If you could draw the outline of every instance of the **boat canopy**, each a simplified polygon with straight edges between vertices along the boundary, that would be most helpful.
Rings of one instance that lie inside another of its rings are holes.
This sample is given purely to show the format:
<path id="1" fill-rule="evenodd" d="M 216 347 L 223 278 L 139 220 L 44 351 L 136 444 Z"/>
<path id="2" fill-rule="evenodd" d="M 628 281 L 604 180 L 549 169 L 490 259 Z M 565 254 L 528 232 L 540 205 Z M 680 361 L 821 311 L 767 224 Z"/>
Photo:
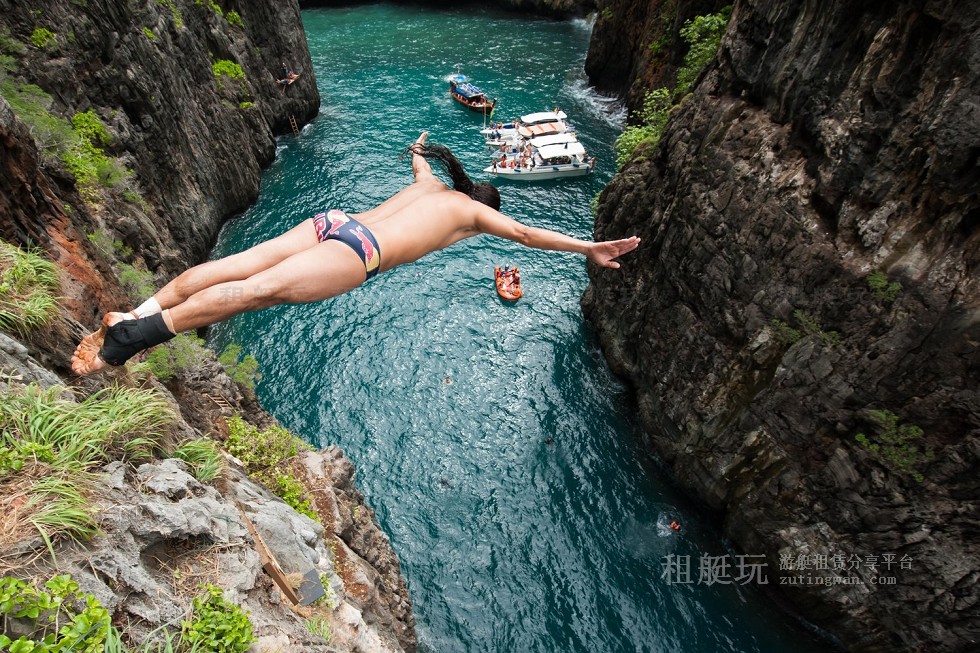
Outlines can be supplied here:
<path id="1" fill-rule="evenodd" d="M 531 139 L 530 143 L 533 147 L 542 148 L 550 145 L 574 142 L 577 140 L 575 133 L 561 133 L 541 136 Z"/>
<path id="2" fill-rule="evenodd" d="M 469 82 L 467 76 L 457 73 L 450 77 L 450 82 L 452 86 L 452 90 L 466 99 L 482 99 L 485 95 L 484 91 Z"/>
<path id="3" fill-rule="evenodd" d="M 485 94 L 481 89 L 469 83 L 455 86 L 455 92 L 468 99 L 472 99 L 483 98 Z"/>
<path id="4" fill-rule="evenodd" d="M 523 126 L 518 129 L 518 133 L 525 138 L 533 138 L 551 134 L 561 133 L 565 131 L 567 127 L 563 122 L 546 122 L 528 126 Z"/>
<path id="5" fill-rule="evenodd" d="M 556 112 L 540 112 L 528 114 L 521 117 L 521 121 L 526 125 L 530 125 L 547 122 L 555 122 L 567 118 L 567 115 L 562 111 Z"/>
<path id="6" fill-rule="evenodd" d="M 582 144 L 576 141 L 562 144 L 554 144 L 539 148 L 539 153 L 542 158 L 546 160 L 566 156 L 585 155 L 585 150 Z"/>

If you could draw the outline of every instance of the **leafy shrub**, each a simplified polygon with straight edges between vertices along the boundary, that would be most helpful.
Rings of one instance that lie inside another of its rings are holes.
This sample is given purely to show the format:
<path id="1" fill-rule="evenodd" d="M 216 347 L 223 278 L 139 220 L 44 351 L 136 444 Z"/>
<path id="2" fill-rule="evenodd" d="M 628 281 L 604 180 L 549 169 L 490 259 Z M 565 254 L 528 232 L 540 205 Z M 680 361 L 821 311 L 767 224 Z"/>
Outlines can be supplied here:
<path id="1" fill-rule="evenodd" d="M 36 27 L 33 31 L 31 37 L 32 42 L 38 49 L 44 49 L 53 43 L 55 43 L 57 38 L 55 33 L 43 27 Z"/>
<path id="2" fill-rule="evenodd" d="M 166 343 L 151 349 L 145 360 L 134 367 L 134 371 L 149 371 L 161 381 L 165 382 L 173 378 L 177 373 L 198 367 L 204 361 L 208 354 L 203 340 L 189 333 L 180 333 Z"/>
<path id="3" fill-rule="evenodd" d="M 670 90 L 662 87 L 648 92 L 645 97 L 644 107 L 640 115 L 640 124 L 628 126 L 617 139 L 615 145 L 617 166 L 621 168 L 631 157 L 641 143 L 649 143 L 650 147 L 655 147 L 661 138 L 673 105 Z"/>
<path id="4" fill-rule="evenodd" d="M 192 619 L 181 622 L 181 643 L 183 648 L 200 653 L 244 653 L 250 646 L 254 638 L 252 625 L 247 612 L 224 597 L 223 590 L 213 585 L 205 585 L 203 594 L 194 598 Z"/>
<path id="5" fill-rule="evenodd" d="M 229 434 L 225 444 L 225 449 L 243 463 L 249 476 L 267 487 L 297 511 L 319 522 L 319 517 L 312 503 L 307 497 L 300 481 L 290 472 L 288 462 L 300 452 L 311 449 L 307 444 L 282 427 L 276 425 L 262 431 L 237 416 L 228 421 Z"/>
<path id="6" fill-rule="evenodd" d="M 55 266 L 40 256 L 39 252 L 32 250 L 23 250 L 0 240 L 0 328 L 21 335 L 25 335 L 49 323 L 57 313 L 57 293 L 60 287 Z"/>
<path id="7" fill-rule="evenodd" d="M 228 420 L 229 433 L 225 446 L 226 450 L 241 461 L 250 473 L 261 473 L 294 457 L 303 451 L 310 450 L 308 445 L 284 428 L 276 424 L 262 431 L 237 416 Z"/>
<path id="8" fill-rule="evenodd" d="M 224 367 L 226 373 L 239 385 L 250 391 L 254 392 L 256 381 L 262 378 L 258 371 L 258 360 L 250 354 L 242 357 L 242 349 L 240 345 L 232 343 L 227 345 L 218 358 L 219 363 Z"/>
<path id="9" fill-rule="evenodd" d="M 213 12 L 219 16 L 223 16 L 224 14 L 223 10 L 220 6 L 215 0 L 195 0 L 195 4 L 202 6 L 206 4 Z"/>
<path id="10" fill-rule="evenodd" d="M 13 577 L 0 577 L 0 614 L 5 624 L 7 619 L 18 619 L 21 624 L 30 624 L 31 633 L 14 640 L 0 631 L 0 650 L 16 653 L 40 653 L 46 651 L 76 651 L 80 653 L 102 653 L 111 627 L 109 613 L 92 594 L 81 593 L 77 583 L 68 575 L 53 576 L 41 589 Z"/>
<path id="11" fill-rule="evenodd" d="M 86 139 L 76 139 L 61 156 L 61 160 L 75 179 L 83 196 L 90 200 L 94 199 L 93 190 L 99 183 L 99 171 L 108 165 L 108 160 L 100 149 Z"/>
<path id="12" fill-rule="evenodd" d="M 212 67 L 214 76 L 217 78 L 224 76 L 234 79 L 245 79 L 245 74 L 241 66 L 238 64 L 229 60 L 217 60 Z"/>
<path id="13" fill-rule="evenodd" d="M 315 521 L 319 521 L 319 515 L 314 507 L 312 502 L 306 495 L 305 489 L 297 478 L 290 473 L 280 473 L 275 475 L 271 482 L 264 482 L 269 489 L 297 512 L 307 516 Z"/>
<path id="14" fill-rule="evenodd" d="M 821 325 L 807 313 L 801 310 L 795 310 L 793 315 L 799 323 L 806 334 L 816 336 L 825 346 L 830 347 L 840 344 L 840 334 L 835 331 L 824 331 Z"/>
<path id="15" fill-rule="evenodd" d="M 151 40 L 156 40 L 157 37 L 151 28 L 145 26 L 141 29 L 146 37 Z"/>
<path id="16" fill-rule="evenodd" d="M 94 145 L 108 145 L 111 141 L 111 135 L 96 113 L 90 109 L 89 111 L 77 113 L 72 117 L 71 122 L 74 129 L 78 134 L 89 141 Z"/>
<path id="17" fill-rule="evenodd" d="M 157 0 L 157 3 L 168 8 L 170 10 L 176 29 L 182 29 L 184 25 L 183 16 L 179 9 L 176 6 L 173 0 Z"/>
<path id="18" fill-rule="evenodd" d="M 226 19 L 230 25 L 235 26 L 239 28 L 244 29 L 244 23 L 241 17 L 237 11 L 232 10 L 226 13 Z"/>
<path id="19" fill-rule="evenodd" d="M 698 16 L 693 19 L 686 21 L 680 32 L 681 37 L 689 44 L 689 50 L 685 57 L 684 66 L 678 70 L 675 91 L 675 96 L 682 96 L 689 92 L 700 73 L 715 56 L 731 15 L 731 9 L 729 5 L 716 14 Z"/>
<path id="20" fill-rule="evenodd" d="M 689 46 L 684 65 L 677 71 L 677 81 L 673 92 L 665 87 L 651 90 L 646 94 L 643 108 L 639 116 L 639 123 L 628 127 L 615 143 L 617 165 L 620 169 L 630 159 L 641 144 L 656 146 L 659 142 L 672 110 L 690 91 L 701 72 L 715 55 L 731 14 L 731 7 L 726 7 L 716 14 L 699 16 L 685 22 L 680 34 Z M 650 47 L 658 49 L 663 45 L 658 41 Z"/>
<path id="21" fill-rule="evenodd" d="M 156 287 L 153 274 L 148 271 L 137 268 L 132 265 L 123 263 L 119 265 L 118 281 L 130 299 L 139 302 L 155 293 Z"/>
<path id="22" fill-rule="evenodd" d="M 778 342 L 785 345 L 790 345 L 794 344 L 800 340 L 802 336 L 799 330 L 793 328 L 786 322 L 776 319 L 772 319 L 771 324 L 775 332 L 775 336 Z"/>
<path id="23" fill-rule="evenodd" d="M 923 430 L 913 423 L 900 424 L 900 417 L 889 410 L 870 410 L 869 414 L 876 427 L 876 433 L 870 437 L 863 433 L 858 433 L 854 439 L 866 449 L 874 454 L 879 461 L 891 470 L 904 475 L 909 475 L 919 482 L 924 481 L 924 476 L 918 471 L 917 467 L 933 460 L 935 456 L 931 448 L 920 449 L 917 443 L 924 435 Z"/>
<path id="24" fill-rule="evenodd" d="M 895 300 L 899 295 L 903 288 L 901 284 L 897 282 L 889 282 L 887 276 L 882 271 L 875 271 L 868 276 L 866 280 L 868 287 L 877 298 L 884 301 L 891 302 Z"/>

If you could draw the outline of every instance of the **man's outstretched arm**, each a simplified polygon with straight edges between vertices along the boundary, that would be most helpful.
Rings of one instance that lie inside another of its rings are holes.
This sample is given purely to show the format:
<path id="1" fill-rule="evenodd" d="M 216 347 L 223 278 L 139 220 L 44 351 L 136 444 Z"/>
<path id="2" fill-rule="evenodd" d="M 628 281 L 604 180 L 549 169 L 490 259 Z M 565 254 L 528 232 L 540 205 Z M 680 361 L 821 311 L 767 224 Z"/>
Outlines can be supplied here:
<path id="1" fill-rule="evenodd" d="M 603 267 L 619 268 L 620 264 L 615 259 L 637 248 L 640 242 L 639 238 L 635 236 L 629 238 L 602 242 L 584 241 L 550 230 L 524 225 L 485 205 L 479 205 L 475 228 L 480 232 L 486 233 L 511 240 L 533 248 L 548 250 L 576 252 L 584 254 L 593 262 Z"/>

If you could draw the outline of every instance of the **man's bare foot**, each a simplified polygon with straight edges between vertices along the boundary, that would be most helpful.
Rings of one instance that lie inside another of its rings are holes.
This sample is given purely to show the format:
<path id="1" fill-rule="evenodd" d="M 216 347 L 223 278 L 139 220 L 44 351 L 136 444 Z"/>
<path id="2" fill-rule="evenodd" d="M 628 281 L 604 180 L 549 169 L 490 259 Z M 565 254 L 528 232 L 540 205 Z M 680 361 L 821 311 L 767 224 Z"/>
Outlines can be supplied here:
<path id="1" fill-rule="evenodd" d="M 99 372 L 107 365 L 98 355 L 104 341 L 106 329 L 129 317 L 126 313 L 109 312 L 104 316 L 102 326 L 96 331 L 84 337 L 76 349 L 71 359 L 71 366 L 73 371 L 80 376 L 90 375 Z"/>

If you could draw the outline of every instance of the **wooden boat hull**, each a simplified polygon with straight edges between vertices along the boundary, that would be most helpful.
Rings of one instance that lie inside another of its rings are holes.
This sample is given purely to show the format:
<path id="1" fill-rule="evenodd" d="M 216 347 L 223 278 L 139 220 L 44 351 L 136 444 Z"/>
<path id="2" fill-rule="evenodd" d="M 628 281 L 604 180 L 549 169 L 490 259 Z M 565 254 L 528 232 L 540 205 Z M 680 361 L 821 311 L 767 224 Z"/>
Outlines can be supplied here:
<path id="1" fill-rule="evenodd" d="M 491 114 L 494 107 L 494 100 L 488 100 L 481 90 L 471 84 L 462 76 L 457 74 L 457 78 L 461 80 L 464 92 L 461 91 L 456 79 L 450 79 L 449 88 L 451 97 L 459 103 L 472 111 L 486 115 Z"/>
<path id="2" fill-rule="evenodd" d="M 472 102 L 453 92 L 451 93 L 452 98 L 460 104 L 470 110 L 479 113 L 489 115 L 493 110 L 494 105 L 493 102 Z"/>

